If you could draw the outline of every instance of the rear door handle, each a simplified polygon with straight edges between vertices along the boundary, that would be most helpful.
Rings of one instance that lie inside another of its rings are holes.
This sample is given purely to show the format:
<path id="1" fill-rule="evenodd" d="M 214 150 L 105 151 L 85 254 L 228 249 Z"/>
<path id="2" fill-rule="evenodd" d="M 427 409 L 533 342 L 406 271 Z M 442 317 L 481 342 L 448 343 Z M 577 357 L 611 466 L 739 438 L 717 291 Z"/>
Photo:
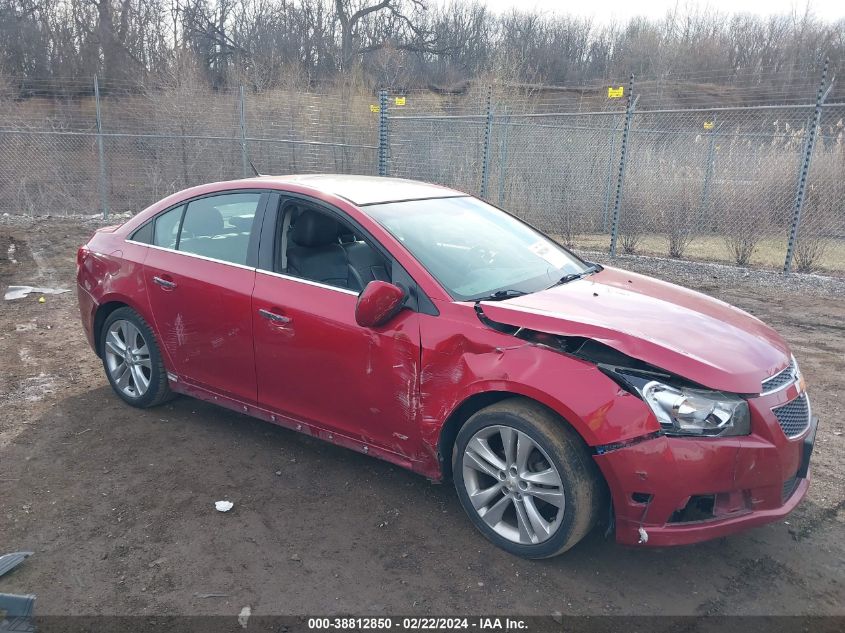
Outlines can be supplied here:
<path id="1" fill-rule="evenodd" d="M 177 284 L 174 282 L 163 278 L 158 276 L 153 276 L 153 282 L 163 288 L 168 290 L 176 288 Z"/>
<path id="2" fill-rule="evenodd" d="M 270 310 L 264 309 L 263 308 L 258 310 L 258 313 L 263 317 L 275 323 L 280 324 L 286 324 L 290 322 L 291 318 L 274 312 Z"/>

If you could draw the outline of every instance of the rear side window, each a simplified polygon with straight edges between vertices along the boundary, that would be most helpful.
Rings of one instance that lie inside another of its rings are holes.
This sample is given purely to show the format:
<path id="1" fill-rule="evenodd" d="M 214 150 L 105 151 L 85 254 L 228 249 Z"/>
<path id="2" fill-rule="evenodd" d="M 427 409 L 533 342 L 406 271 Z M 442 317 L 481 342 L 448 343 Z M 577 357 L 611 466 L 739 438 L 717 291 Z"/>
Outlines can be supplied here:
<path id="1" fill-rule="evenodd" d="M 177 238 L 184 205 L 169 210 L 160 215 L 155 219 L 153 227 L 153 237 L 152 244 L 166 248 L 175 248 L 177 243 Z"/>
<path id="2" fill-rule="evenodd" d="M 229 193 L 197 199 L 189 203 L 185 214 L 177 250 L 210 258 L 242 265 L 246 263 L 251 231 L 261 197 L 261 193 Z"/>

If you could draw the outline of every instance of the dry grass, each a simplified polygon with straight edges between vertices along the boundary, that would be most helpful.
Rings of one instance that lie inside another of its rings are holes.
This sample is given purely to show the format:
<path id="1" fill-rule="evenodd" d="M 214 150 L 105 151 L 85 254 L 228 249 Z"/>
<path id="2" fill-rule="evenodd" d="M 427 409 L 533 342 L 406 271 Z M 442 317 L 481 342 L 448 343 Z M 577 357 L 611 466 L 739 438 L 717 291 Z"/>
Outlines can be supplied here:
<path id="1" fill-rule="evenodd" d="M 717 262 L 734 264 L 734 255 L 722 236 L 695 236 L 685 250 L 685 259 Z M 787 237 L 783 236 L 761 238 L 749 263 L 752 266 L 780 269 L 783 265 L 786 253 Z M 827 241 L 827 246 L 817 264 L 817 269 L 823 272 L 845 274 L 845 239 L 832 239 Z M 669 235 L 652 233 L 641 235 L 638 244 L 638 253 L 665 257 L 669 257 Z M 574 239 L 575 249 L 605 251 L 609 248 L 610 238 L 608 234 L 582 234 Z"/>

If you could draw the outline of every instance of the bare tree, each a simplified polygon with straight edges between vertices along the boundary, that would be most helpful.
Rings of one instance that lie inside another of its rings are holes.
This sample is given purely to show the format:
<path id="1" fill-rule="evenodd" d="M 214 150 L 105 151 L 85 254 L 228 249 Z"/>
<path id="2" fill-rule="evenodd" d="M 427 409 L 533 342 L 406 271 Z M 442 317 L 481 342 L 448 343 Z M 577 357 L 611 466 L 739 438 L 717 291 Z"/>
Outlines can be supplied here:
<path id="1" fill-rule="evenodd" d="M 574 16 L 515 10 L 497 16 L 476 0 L 450 0 L 450 4 L 429 4 L 429 0 L 0 0 L 0 67 L 21 86 L 58 77 L 105 77 L 105 84 L 164 76 L 185 49 L 197 57 L 210 85 L 221 86 L 237 78 L 263 88 L 283 80 L 288 73 L 313 83 L 356 73 L 372 84 L 390 77 L 420 85 L 457 83 L 476 77 L 506 76 L 508 80 L 570 86 L 615 80 L 633 71 L 643 80 L 652 77 L 661 85 L 672 87 L 685 82 L 753 87 L 755 96 L 782 102 L 806 87 L 807 75 L 815 73 L 821 58 L 831 57 L 831 73 L 845 74 L 845 19 L 835 23 L 820 21 L 807 11 L 765 18 L 745 15 L 730 16 L 701 9 L 672 10 L 661 20 L 636 18 L 624 23 L 601 24 Z"/>
<path id="2" fill-rule="evenodd" d="M 434 57 L 451 54 L 461 46 L 457 43 L 440 43 L 428 17 L 428 6 L 424 0 L 335 0 L 336 16 L 340 29 L 340 70 L 349 70 L 362 56 L 387 49 Z"/>

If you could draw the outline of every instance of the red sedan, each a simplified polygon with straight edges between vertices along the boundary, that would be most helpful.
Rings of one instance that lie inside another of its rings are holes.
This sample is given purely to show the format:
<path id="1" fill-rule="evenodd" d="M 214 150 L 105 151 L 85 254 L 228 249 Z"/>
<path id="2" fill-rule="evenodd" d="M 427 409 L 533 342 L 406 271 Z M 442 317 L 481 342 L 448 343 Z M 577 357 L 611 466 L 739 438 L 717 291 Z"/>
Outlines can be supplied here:
<path id="1" fill-rule="evenodd" d="M 518 219 L 478 199 L 450 189 L 414 181 L 371 177 L 314 175 L 258 178 L 204 185 L 171 195 L 119 226 L 100 229 L 78 253 L 78 292 L 83 325 L 117 395 L 134 407 L 152 407 L 179 393 L 194 396 L 398 464 L 436 481 L 451 478 L 468 516 L 487 538 L 512 553 L 531 558 L 551 557 L 577 544 L 601 518 L 612 523 L 618 542 L 653 546 L 692 543 L 780 519 L 798 504 L 808 489 L 810 455 L 817 425 L 796 363 L 782 337 L 753 316 L 707 296 L 637 274 L 586 262 Z"/>

